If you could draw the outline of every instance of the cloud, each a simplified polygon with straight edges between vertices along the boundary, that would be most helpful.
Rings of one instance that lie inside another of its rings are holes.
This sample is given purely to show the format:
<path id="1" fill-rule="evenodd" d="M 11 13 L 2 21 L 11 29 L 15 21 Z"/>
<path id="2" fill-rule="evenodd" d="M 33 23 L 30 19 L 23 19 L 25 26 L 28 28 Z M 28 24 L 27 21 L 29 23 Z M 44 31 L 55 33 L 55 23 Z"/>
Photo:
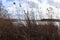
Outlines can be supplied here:
<path id="1" fill-rule="evenodd" d="M 38 0 L 28 0 L 26 1 L 31 1 L 35 3 L 38 3 Z"/>
<path id="2" fill-rule="evenodd" d="M 60 0 L 54 0 L 52 1 L 60 3 Z"/>
<path id="3" fill-rule="evenodd" d="M 20 0 L 20 1 L 17 1 L 18 0 L 12 1 L 12 2 L 8 2 L 6 0 L 4 1 L 4 4 L 6 7 L 9 7 L 10 12 L 14 12 L 15 14 L 16 10 L 19 10 L 19 2 L 21 3 L 22 6 L 22 10 L 21 11 L 24 10 L 26 11 L 28 10 L 28 11 L 31 11 L 31 8 L 30 7 L 31 7 L 37 10 L 37 9 L 41 11 L 42 10 L 42 14 L 44 18 L 47 18 L 47 14 L 46 14 L 47 10 L 46 10 L 47 8 L 52 6 L 54 8 L 57 6 L 59 8 L 60 6 L 59 6 L 59 3 L 55 2 L 51 0 L 42 0 L 43 1 L 43 3 L 40 3 L 39 0 L 23 0 L 24 1 Z M 13 5 L 13 2 L 16 2 L 16 5 Z M 42 9 L 40 10 L 40 6 Z M 20 10 L 19 13 L 20 13 Z M 33 6 L 33 5 L 35 5 Z M 18 7 L 16 8 L 16 7 Z M 58 4 L 58 5 L 57 4 Z M 15 8 L 14 8 L 15 7 Z M 14 10 L 15 10 L 15 11 Z"/>
<path id="4" fill-rule="evenodd" d="M 2 2 L 5 7 L 11 6 L 12 4 L 12 2 L 9 2 L 5 0 L 2 1 Z"/>
<path id="5" fill-rule="evenodd" d="M 60 0 L 48 0 L 48 4 L 58 8 L 60 8 L 60 2 L 57 2 Z"/>

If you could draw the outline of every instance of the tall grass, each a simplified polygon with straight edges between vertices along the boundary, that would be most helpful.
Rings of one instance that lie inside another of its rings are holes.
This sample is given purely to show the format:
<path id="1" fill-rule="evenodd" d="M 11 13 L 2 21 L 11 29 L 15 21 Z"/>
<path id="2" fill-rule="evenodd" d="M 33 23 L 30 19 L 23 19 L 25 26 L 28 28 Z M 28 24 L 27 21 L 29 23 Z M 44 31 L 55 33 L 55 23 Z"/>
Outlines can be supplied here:
<path id="1" fill-rule="evenodd" d="M 57 26 L 56 26 L 52 23 L 47 24 L 43 25 L 39 24 L 38 26 L 36 23 L 36 21 L 31 21 L 29 20 L 25 22 L 27 23 L 25 27 L 23 23 L 22 27 L 21 28 L 18 24 L 16 28 L 15 25 L 12 24 L 12 21 L 9 21 L 8 19 L 8 21 L 4 19 L 0 19 L 0 40 L 58 40 L 58 30 Z"/>

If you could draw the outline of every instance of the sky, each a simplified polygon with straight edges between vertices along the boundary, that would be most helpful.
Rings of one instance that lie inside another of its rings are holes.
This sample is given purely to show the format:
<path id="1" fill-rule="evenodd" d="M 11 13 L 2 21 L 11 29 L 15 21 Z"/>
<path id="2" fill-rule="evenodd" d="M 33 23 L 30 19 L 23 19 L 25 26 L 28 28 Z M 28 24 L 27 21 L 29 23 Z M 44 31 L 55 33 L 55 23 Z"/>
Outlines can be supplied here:
<path id="1" fill-rule="evenodd" d="M 26 1 L 31 2 L 38 4 L 42 4 L 45 3 L 43 4 L 48 4 L 55 6 L 60 7 L 59 4 L 60 4 L 60 0 L 20 0 L 21 2 L 19 3 L 22 3 L 22 1 Z M 9 7 L 13 6 L 13 2 L 15 1 L 18 5 L 18 0 L 2 0 L 4 6 L 11 6 Z M 54 4 L 52 4 L 52 3 L 53 3 Z"/>
<path id="2" fill-rule="evenodd" d="M 29 11 L 33 10 L 30 8 L 33 8 L 35 13 L 38 13 L 37 10 L 41 11 L 40 10 L 40 6 L 42 9 L 41 8 L 42 11 L 42 17 L 44 18 L 48 18 L 46 14 L 47 11 L 45 10 L 49 7 L 55 8 L 54 9 L 55 14 L 54 14 L 53 18 L 57 18 L 54 16 L 58 15 L 57 12 L 57 8 L 58 10 L 59 16 L 60 14 L 59 10 L 60 12 L 60 0 L 19 0 L 21 1 L 17 0 L 2 0 L 2 2 L 5 7 L 9 12 L 10 13 L 12 14 L 12 12 L 14 16 L 16 12 L 17 14 L 17 10 L 19 13 L 22 13 L 23 9 L 26 11 L 28 10 Z M 22 6 L 22 8 L 19 7 L 19 2 Z M 16 5 L 13 4 L 13 2 L 16 2 Z M 60 18 L 60 16 L 57 17 Z M 20 10 L 20 11 L 19 12 L 19 10 Z"/>
<path id="3" fill-rule="evenodd" d="M 14 2 L 18 3 L 18 0 L 4 0 L 2 1 L 4 6 L 6 5 L 7 6 L 12 6 L 13 5 L 12 2 Z M 22 3 L 22 1 L 27 2 L 28 1 L 29 2 L 30 1 L 34 3 L 43 3 L 43 0 L 20 0 L 21 2 L 19 3 Z"/>

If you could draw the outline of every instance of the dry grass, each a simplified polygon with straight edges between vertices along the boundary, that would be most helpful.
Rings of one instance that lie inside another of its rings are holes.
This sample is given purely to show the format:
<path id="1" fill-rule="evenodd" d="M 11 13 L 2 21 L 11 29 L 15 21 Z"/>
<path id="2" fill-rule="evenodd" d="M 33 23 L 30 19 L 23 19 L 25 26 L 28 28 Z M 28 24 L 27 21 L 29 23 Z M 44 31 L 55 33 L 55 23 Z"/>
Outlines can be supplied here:
<path id="1" fill-rule="evenodd" d="M 58 31 L 57 33 L 58 29 L 57 26 L 55 26 L 51 23 L 47 25 L 37 25 L 35 21 L 31 21 L 33 22 L 29 21 L 27 22 L 26 20 L 27 25 L 26 23 L 27 26 L 22 25 L 22 27 L 19 26 L 19 24 L 16 28 L 14 25 L 13 26 L 11 21 L 7 21 L 3 19 L 0 19 L 0 40 L 58 40 Z"/>

